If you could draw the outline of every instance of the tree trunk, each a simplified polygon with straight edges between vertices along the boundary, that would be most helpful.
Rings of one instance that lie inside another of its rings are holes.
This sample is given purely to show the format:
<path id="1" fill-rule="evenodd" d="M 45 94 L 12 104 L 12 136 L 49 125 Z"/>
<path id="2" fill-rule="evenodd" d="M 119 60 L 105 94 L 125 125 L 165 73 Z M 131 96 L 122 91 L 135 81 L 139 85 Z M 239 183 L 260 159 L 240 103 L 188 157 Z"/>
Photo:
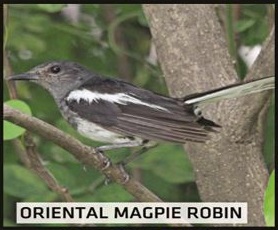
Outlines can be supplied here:
<path id="1" fill-rule="evenodd" d="M 207 105 L 202 108 L 205 117 L 223 126 L 220 132 L 212 135 L 212 139 L 205 144 L 187 143 L 185 148 L 193 165 L 196 177 L 196 181 L 201 199 L 206 202 L 248 202 L 248 226 L 264 226 L 263 199 L 268 177 L 268 173 L 262 156 L 263 142 L 263 130 L 265 123 L 265 118 L 271 95 L 270 91 L 240 98 L 222 101 L 214 104 Z M 147 16 L 161 66 L 165 75 L 170 94 L 175 97 L 182 97 L 192 93 L 200 92 L 217 87 L 224 86 L 234 82 L 238 79 L 233 63 L 229 55 L 224 33 L 222 30 L 213 5 L 194 5 L 176 4 L 166 5 L 144 5 L 144 11 Z M 274 74 L 274 32 L 272 31 L 256 62 L 247 77 L 258 78 Z"/>

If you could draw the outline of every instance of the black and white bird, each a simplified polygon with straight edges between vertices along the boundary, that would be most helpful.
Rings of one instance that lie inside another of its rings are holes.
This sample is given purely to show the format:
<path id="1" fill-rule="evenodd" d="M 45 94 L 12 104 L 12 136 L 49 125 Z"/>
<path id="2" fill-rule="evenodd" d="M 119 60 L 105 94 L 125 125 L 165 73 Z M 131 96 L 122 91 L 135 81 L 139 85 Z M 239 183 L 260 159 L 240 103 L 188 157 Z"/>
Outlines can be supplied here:
<path id="1" fill-rule="evenodd" d="M 145 89 L 136 86 L 121 80 L 105 77 L 90 71 L 79 64 L 67 61 L 54 61 L 39 65 L 25 73 L 9 77 L 9 80 L 26 80 L 34 82 L 47 89 L 54 98 L 64 118 L 83 135 L 99 142 L 110 143 L 109 145 L 99 147 L 100 150 L 107 150 L 122 147 L 129 147 L 142 146 L 146 144 L 150 141 L 155 141 L 159 142 L 164 141 L 178 143 L 184 143 L 188 141 L 197 142 L 204 142 L 209 139 L 209 133 L 221 126 L 203 117 L 198 106 L 200 104 L 241 96 L 274 88 L 274 78 L 273 76 L 247 82 L 235 84 L 201 93 L 198 93 L 181 98 L 173 98 L 161 95 Z"/>

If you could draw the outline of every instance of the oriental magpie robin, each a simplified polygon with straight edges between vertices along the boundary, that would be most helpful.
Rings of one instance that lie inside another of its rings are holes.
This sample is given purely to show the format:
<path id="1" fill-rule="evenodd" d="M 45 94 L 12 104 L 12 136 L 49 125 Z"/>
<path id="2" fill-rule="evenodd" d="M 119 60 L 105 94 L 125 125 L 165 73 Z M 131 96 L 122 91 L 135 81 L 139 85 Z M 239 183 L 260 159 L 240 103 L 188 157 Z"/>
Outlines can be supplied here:
<path id="1" fill-rule="evenodd" d="M 9 77 L 8 80 L 28 80 L 36 83 L 42 86 L 49 91 L 54 98 L 62 114 L 67 121 L 83 135 L 100 142 L 110 143 L 110 145 L 98 147 L 101 150 L 107 150 L 122 147 L 128 147 L 143 146 L 150 141 L 165 141 L 177 143 L 184 143 L 188 141 L 197 142 L 204 142 L 209 139 L 209 133 L 221 126 L 214 122 L 203 117 L 197 105 L 227 98 L 231 98 L 241 96 L 274 88 L 274 76 L 268 77 L 243 83 L 238 83 L 205 92 L 193 94 L 182 98 L 173 98 L 161 95 L 153 92 L 133 85 L 124 81 L 116 79 L 104 77 L 87 69 L 79 64 L 67 61 L 54 61 L 39 65 L 25 73 Z"/>

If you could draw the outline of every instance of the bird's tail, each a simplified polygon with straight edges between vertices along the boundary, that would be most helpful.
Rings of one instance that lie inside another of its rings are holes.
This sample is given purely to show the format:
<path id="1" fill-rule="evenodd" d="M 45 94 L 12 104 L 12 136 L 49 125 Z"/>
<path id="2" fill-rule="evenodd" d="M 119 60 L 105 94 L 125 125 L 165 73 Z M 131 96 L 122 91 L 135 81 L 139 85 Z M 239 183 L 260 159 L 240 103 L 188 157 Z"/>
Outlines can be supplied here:
<path id="1" fill-rule="evenodd" d="M 248 81 L 249 82 L 238 83 L 230 85 L 216 89 L 201 93 L 198 93 L 190 95 L 184 98 L 184 103 L 187 104 L 193 104 L 197 105 L 200 104 L 204 104 L 212 102 L 215 102 L 219 100 L 238 97 L 266 90 L 273 89 L 275 86 L 275 80 L 274 76 L 270 76 L 265 78 Z"/>

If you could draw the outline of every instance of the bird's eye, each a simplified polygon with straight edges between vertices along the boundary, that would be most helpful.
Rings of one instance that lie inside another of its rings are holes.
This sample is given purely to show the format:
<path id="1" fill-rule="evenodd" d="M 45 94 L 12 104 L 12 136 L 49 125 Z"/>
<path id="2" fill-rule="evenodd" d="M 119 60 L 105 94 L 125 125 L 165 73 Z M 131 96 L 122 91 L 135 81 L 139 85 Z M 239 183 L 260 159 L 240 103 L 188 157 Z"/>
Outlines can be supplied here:
<path id="1" fill-rule="evenodd" d="M 60 72 L 61 71 L 61 67 L 57 65 L 55 65 L 51 67 L 50 70 L 52 73 L 56 74 Z"/>

